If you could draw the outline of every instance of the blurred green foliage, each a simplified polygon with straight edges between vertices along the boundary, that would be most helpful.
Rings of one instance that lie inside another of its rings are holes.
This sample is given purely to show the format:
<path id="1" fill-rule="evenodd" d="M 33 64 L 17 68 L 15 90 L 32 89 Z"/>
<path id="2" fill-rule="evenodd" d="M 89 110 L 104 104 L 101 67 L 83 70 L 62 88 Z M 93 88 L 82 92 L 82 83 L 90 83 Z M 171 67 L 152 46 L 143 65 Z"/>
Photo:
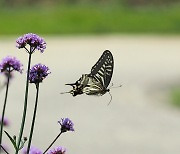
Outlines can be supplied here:
<path id="1" fill-rule="evenodd" d="M 95 4 L 93 5 L 100 4 L 109 4 L 107 5 L 117 4 L 115 5 L 121 4 L 131 6 L 148 5 L 167 5 L 171 3 L 173 3 L 180 2 L 180 0 L 1 0 L 0 3 L 3 6 L 21 6 L 28 5 L 33 6 L 39 4 L 47 4 L 56 5 L 60 4 L 61 5 L 66 4 L 70 5 L 75 4 Z"/>
<path id="2" fill-rule="evenodd" d="M 171 94 L 172 102 L 175 106 L 180 107 L 180 88 L 176 88 L 172 90 Z"/>
<path id="3" fill-rule="evenodd" d="M 15 34 L 20 34 L 29 32 L 47 34 L 84 34 L 119 33 L 156 33 L 167 34 L 171 33 L 176 34 L 180 34 L 180 3 L 177 3 L 178 0 L 111 0 L 67 0 L 55 0 L 51 1 L 47 0 L 5 0 L 1 1 L 0 14 L 0 35 Z"/>

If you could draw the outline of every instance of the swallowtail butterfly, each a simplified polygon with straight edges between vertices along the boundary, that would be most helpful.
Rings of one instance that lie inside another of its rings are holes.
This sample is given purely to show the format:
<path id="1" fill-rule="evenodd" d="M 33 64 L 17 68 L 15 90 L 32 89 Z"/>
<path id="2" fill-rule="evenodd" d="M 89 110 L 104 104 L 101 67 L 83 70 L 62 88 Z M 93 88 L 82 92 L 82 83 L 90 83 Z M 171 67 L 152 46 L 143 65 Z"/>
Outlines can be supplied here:
<path id="1" fill-rule="evenodd" d="M 113 72 L 114 64 L 113 56 L 111 52 L 109 50 L 105 50 L 99 59 L 96 63 L 92 68 L 90 74 L 83 74 L 81 78 L 74 83 L 68 84 L 65 85 L 69 85 L 73 87 L 73 89 L 65 93 L 69 93 L 73 95 L 71 96 L 75 96 L 80 95 L 84 93 L 88 95 L 104 95 L 105 93 L 110 91 L 108 88 L 108 86 L 111 80 Z"/>

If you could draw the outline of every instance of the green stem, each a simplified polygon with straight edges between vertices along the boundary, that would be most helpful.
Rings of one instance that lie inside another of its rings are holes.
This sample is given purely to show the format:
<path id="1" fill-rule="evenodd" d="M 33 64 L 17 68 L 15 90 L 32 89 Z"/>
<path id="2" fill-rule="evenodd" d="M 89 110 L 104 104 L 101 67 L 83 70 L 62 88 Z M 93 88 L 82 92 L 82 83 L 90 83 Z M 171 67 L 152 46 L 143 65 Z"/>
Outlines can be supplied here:
<path id="1" fill-rule="evenodd" d="M 0 135 L 0 146 L 2 142 L 2 134 L 3 130 L 4 118 L 6 106 L 7 99 L 9 86 L 10 74 L 10 69 L 8 70 L 9 76 L 8 74 L 7 81 L 6 90 L 4 102 L 2 114 L 1 121 Z M 1 154 L 1 149 L 0 152 Z"/>
<path id="2" fill-rule="evenodd" d="M 21 126 L 18 139 L 17 145 L 16 154 L 18 154 L 21 141 L 24 129 L 25 121 L 26 117 L 27 107 L 28 94 L 29 84 L 29 79 L 28 81 L 30 69 L 31 59 L 32 54 L 30 51 L 29 56 L 28 66 L 27 73 L 26 86 L 25 97 L 24 104 L 24 108 L 22 118 Z"/>
<path id="3" fill-rule="evenodd" d="M 36 115 L 37 109 L 38 100 L 39 88 L 39 83 L 37 83 L 36 86 L 37 92 L 36 93 L 36 97 L 34 109 L 33 117 L 31 126 L 29 138 L 27 150 L 27 154 L 29 154 L 31 144 L 33 133 L 35 122 Z"/>
<path id="4" fill-rule="evenodd" d="M 43 153 L 44 154 L 48 151 L 55 142 L 60 136 L 62 133 L 61 131 L 57 136 L 49 146 Z"/>

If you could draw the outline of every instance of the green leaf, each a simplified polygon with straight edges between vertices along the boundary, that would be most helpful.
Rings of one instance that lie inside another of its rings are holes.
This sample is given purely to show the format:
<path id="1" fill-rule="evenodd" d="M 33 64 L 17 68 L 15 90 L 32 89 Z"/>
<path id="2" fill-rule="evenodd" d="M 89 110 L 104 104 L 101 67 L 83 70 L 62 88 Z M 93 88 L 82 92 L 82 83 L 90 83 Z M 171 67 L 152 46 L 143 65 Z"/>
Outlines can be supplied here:
<path id="1" fill-rule="evenodd" d="M 10 140 L 13 145 L 15 149 L 16 151 L 17 149 L 17 148 L 15 140 L 10 136 L 8 132 L 4 131 Z"/>

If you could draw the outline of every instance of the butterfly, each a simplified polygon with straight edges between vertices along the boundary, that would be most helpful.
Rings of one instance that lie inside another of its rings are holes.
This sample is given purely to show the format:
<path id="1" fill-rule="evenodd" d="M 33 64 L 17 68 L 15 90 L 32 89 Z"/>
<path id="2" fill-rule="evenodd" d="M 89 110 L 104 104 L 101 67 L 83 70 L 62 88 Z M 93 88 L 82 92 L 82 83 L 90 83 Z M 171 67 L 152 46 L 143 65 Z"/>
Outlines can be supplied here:
<path id="1" fill-rule="evenodd" d="M 105 50 L 99 59 L 96 63 L 91 69 L 91 72 L 88 74 L 83 74 L 75 83 L 67 84 L 65 85 L 69 85 L 73 87 L 73 89 L 68 92 L 64 92 L 72 94 L 72 96 L 75 96 L 83 94 L 92 95 L 104 95 L 105 93 L 110 91 L 110 89 L 108 89 L 108 86 L 111 80 L 113 72 L 114 64 L 113 56 L 111 52 L 109 50 Z"/>

